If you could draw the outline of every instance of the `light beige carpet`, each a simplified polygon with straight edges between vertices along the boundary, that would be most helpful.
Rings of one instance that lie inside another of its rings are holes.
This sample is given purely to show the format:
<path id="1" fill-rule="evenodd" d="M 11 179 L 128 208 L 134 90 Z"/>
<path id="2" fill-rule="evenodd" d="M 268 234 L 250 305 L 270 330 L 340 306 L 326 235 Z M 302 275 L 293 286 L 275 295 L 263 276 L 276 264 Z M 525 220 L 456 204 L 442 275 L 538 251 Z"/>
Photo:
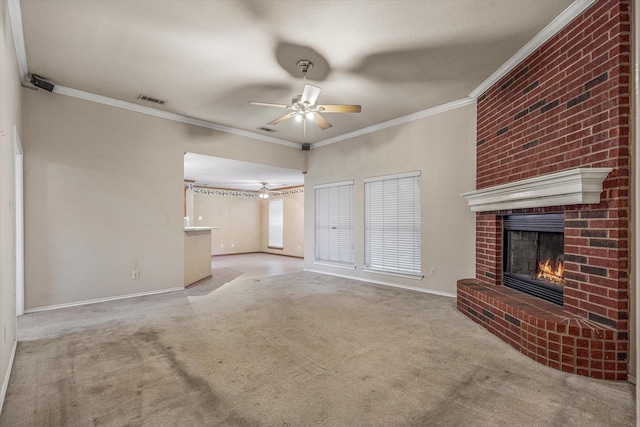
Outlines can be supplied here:
<path id="1" fill-rule="evenodd" d="M 26 315 L 19 322 L 20 342 L 0 422 L 2 426 L 505 426 L 635 426 L 634 387 L 627 382 L 606 382 L 557 372 L 525 357 L 456 311 L 454 299 L 309 273 L 296 273 L 227 283 L 203 282 L 204 288 Z"/>

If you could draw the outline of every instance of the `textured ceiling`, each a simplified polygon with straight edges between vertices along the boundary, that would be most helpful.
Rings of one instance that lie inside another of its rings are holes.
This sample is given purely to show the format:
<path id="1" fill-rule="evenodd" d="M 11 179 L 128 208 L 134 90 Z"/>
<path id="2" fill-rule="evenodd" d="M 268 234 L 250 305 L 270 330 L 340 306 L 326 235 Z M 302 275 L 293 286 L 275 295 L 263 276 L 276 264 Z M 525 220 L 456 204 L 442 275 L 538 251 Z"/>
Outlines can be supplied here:
<path id="1" fill-rule="evenodd" d="M 261 134 L 295 143 L 315 143 L 466 97 L 567 7 L 572 0 L 547 0 L 299 1 L 150 1 L 146 0 L 40 1 L 23 0 L 21 4 L 28 71 L 48 78 L 54 84 L 143 105 L 240 130 Z M 361 114 L 324 114 L 334 126 L 324 131 L 310 123 L 305 126 L 292 120 L 271 126 L 273 133 L 258 130 L 287 110 L 249 105 L 249 100 L 289 104 L 293 96 L 301 92 L 302 82 L 296 62 L 307 58 L 316 64 L 309 74 L 310 83 L 322 87 L 319 104 L 362 104 Z M 141 94 L 169 101 L 160 106 L 136 99 Z"/>

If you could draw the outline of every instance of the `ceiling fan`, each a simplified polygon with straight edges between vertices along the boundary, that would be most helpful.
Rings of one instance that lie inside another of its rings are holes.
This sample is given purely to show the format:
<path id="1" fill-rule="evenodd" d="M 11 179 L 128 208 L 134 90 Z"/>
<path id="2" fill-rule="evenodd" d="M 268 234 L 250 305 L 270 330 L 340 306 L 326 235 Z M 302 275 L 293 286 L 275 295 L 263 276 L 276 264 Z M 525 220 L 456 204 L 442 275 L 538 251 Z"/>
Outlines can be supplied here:
<path id="1" fill-rule="evenodd" d="M 267 187 L 265 182 L 261 182 L 262 186 L 259 191 L 258 197 L 264 199 L 265 199 L 269 198 L 270 194 L 269 195 L 269 190 Z"/>
<path id="2" fill-rule="evenodd" d="M 291 105 L 272 103 L 253 101 L 249 102 L 250 104 L 282 108 L 292 110 L 291 112 L 268 123 L 274 125 L 294 117 L 298 121 L 306 122 L 308 120 L 314 123 L 323 130 L 330 128 L 332 124 L 319 114 L 322 113 L 357 113 L 361 112 L 361 105 L 321 105 L 317 104 L 317 99 L 321 91 L 319 87 L 307 84 L 307 72 L 312 68 L 313 64 L 307 60 L 301 60 L 296 64 L 303 74 L 303 90 L 301 95 L 297 95 L 291 100 Z"/>

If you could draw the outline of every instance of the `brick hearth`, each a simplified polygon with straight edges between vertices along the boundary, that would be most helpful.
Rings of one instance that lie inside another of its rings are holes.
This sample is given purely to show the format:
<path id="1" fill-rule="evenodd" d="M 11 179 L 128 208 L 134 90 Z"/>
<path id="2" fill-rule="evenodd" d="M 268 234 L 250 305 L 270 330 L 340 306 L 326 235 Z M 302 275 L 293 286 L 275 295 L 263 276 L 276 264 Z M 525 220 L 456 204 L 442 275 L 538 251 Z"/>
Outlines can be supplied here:
<path id="1" fill-rule="evenodd" d="M 614 168 L 603 183 L 603 190 L 599 203 L 479 212 L 476 217 L 476 278 L 458 281 L 458 309 L 531 358 L 554 368 L 591 377 L 622 380 L 627 378 L 628 326 L 628 231 L 630 76 L 630 18 L 628 1 L 599 0 L 522 62 L 478 99 L 477 156 L 476 189 L 483 189 L 576 168 Z M 502 218 L 509 214 L 563 212 L 565 221 L 565 268 L 564 307 L 559 307 L 502 286 Z"/>

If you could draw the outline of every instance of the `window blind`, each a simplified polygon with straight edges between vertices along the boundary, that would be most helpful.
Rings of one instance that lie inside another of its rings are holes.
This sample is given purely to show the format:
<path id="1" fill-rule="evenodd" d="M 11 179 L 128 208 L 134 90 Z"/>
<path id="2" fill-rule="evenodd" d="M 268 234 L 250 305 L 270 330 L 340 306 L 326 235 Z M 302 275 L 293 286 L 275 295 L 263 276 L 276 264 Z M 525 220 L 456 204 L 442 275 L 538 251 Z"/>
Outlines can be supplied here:
<path id="1" fill-rule="evenodd" d="M 415 276 L 421 276 L 421 218 L 420 171 L 408 173 L 365 179 L 365 268 L 377 271 Z"/>
<path id="2" fill-rule="evenodd" d="M 353 181 L 315 186 L 315 260 L 334 262 L 344 264 L 353 265 L 354 261 L 353 248 L 353 223 L 352 202 Z"/>
<path id="3" fill-rule="evenodd" d="M 283 209 L 283 199 L 271 199 L 269 202 L 269 221 L 268 242 L 268 246 L 274 248 L 283 248 Z"/>

